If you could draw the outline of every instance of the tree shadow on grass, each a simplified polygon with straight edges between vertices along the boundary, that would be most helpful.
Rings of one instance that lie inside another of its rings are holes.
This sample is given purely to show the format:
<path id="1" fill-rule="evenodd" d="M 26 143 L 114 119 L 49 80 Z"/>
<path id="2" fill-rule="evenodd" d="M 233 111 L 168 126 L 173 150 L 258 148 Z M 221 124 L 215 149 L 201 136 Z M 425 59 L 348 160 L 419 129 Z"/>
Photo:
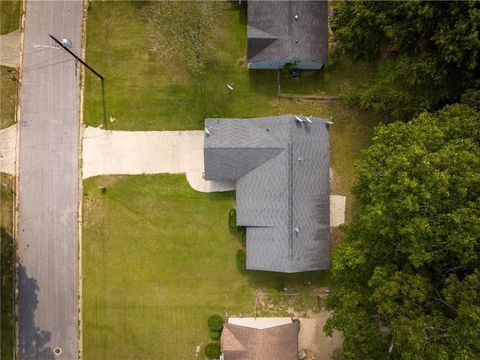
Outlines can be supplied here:
<path id="1" fill-rule="evenodd" d="M 246 25 L 248 20 L 247 13 L 247 5 L 246 1 L 242 1 L 241 5 L 236 1 L 231 1 L 231 4 L 230 11 L 237 11 L 238 13 L 238 20 L 240 24 L 245 25 Z"/>
<path id="2" fill-rule="evenodd" d="M 51 332 L 43 330 L 35 326 L 35 310 L 38 305 L 38 293 L 39 289 L 36 279 L 28 277 L 26 268 L 21 264 L 18 268 L 19 307 L 19 358 L 23 360 L 46 360 L 55 359 L 54 354 L 51 348 L 46 345 L 50 342 L 52 336 Z"/>
<path id="3" fill-rule="evenodd" d="M 6 229 L 2 228 L 0 229 L 1 251 L 1 306 L 1 342 L 0 346 L 1 350 L 0 355 L 0 359 L 13 359 L 14 343 L 14 260 L 14 242 L 12 237 L 7 233 Z"/>

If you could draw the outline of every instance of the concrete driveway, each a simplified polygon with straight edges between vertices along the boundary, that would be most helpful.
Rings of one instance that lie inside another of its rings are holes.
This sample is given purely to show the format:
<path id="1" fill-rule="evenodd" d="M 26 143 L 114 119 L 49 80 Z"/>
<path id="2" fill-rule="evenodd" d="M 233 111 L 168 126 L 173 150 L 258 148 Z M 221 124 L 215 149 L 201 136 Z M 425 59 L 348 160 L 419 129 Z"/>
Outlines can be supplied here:
<path id="1" fill-rule="evenodd" d="M 83 178 L 100 175 L 125 174 L 185 173 L 190 186 L 195 190 L 205 192 L 234 190 L 235 183 L 211 181 L 204 180 L 202 176 L 204 166 L 203 153 L 204 131 L 110 131 L 89 127 L 84 130 L 83 139 Z"/>

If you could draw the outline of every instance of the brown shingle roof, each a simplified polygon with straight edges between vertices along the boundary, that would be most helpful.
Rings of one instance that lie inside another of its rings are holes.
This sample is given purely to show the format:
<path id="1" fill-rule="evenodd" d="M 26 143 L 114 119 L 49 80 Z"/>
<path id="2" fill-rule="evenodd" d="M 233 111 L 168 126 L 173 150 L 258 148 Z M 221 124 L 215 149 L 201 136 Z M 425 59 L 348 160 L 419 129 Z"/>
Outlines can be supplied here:
<path id="1" fill-rule="evenodd" d="M 226 323 L 222 332 L 221 345 L 225 360 L 297 360 L 298 356 L 298 332 L 299 330 L 297 321 L 292 323 L 264 329 L 257 329 Z"/>

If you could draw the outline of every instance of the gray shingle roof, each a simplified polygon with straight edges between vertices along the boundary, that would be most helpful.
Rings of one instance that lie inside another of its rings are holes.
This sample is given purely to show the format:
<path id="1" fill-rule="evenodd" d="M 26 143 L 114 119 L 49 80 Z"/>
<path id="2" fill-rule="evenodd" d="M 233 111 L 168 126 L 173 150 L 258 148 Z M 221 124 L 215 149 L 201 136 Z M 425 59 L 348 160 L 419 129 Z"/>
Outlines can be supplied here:
<path id="1" fill-rule="evenodd" d="M 248 1 L 248 24 L 247 29 L 248 41 L 247 56 L 248 62 L 272 61 L 290 58 L 303 59 L 326 64 L 328 55 L 328 1 Z M 294 20 L 297 14 L 298 19 Z"/>
<path id="2" fill-rule="evenodd" d="M 296 272 L 325 269 L 330 267 L 329 254 L 329 152 L 328 125 L 326 120 L 312 119 L 312 123 L 298 123 L 293 115 L 249 119 L 207 119 L 204 123 L 210 134 L 205 136 L 204 155 L 205 161 L 205 178 L 209 180 L 236 181 L 237 224 L 247 227 L 247 269 L 287 272 Z"/>

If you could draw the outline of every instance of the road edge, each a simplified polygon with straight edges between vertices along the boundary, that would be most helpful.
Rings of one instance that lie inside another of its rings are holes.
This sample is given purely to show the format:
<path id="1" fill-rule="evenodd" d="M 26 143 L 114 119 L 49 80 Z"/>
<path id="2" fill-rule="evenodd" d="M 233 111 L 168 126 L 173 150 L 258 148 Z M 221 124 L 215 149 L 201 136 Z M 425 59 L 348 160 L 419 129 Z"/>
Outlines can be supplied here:
<path id="1" fill-rule="evenodd" d="M 82 155 L 83 149 L 83 135 L 84 129 L 83 122 L 84 110 L 83 112 L 84 100 L 85 72 L 85 67 L 82 66 L 80 73 L 80 83 L 79 120 L 79 137 L 78 139 L 79 143 L 78 147 L 79 151 L 78 156 L 78 182 L 79 186 L 78 193 L 78 240 L 77 244 L 78 282 L 78 337 L 78 359 L 81 360 L 83 357 L 83 275 L 83 263 L 82 258 L 83 252 L 82 233 L 83 211 L 83 184 L 82 167 L 83 159 Z M 81 47 L 81 52 L 80 57 L 85 60 L 86 50 L 86 27 L 89 3 L 89 0 L 83 0 L 83 9 Z"/>
<path id="2" fill-rule="evenodd" d="M 13 209 L 14 214 L 13 223 L 14 255 L 14 300 L 14 343 L 13 360 L 18 359 L 19 341 L 18 336 L 19 332 L 18 295 L 18 260 L 17 252 L 19 240 L 19 211 L 19 184 L 20 174 L 19 170 L 20 134 L 21 112 L 20 97 L 23 75 L 23 62 L 24 42 L 25 30 L 26 8 L 26 0 L 22 0 L 22 11 L 20 25 L 20 48 L 17 85 L 17 97 L 15 117 L 16 117 L 16 133 L 15 156 L 14 205 Z"/>

